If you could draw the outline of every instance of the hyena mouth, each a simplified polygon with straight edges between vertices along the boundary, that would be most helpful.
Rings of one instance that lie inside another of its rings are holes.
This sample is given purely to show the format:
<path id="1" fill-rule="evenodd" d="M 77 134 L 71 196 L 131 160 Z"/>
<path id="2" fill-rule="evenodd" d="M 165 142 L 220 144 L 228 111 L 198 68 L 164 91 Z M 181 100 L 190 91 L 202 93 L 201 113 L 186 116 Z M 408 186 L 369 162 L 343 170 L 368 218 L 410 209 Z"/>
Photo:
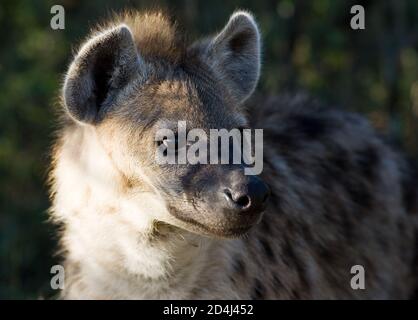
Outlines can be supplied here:
<path id="1" fill-rule="evenodd" d="M 194 222 L 188 222 L 193 224 L 197 227 L 199 232 L 202 233 L 202 232 L 209 236 L 213 236 L 221 238 L 236 238 L 241 237 L 248 233 L 252 228 L 255 225 L 248 225 L 236 227 L 218 229 L 200 223 L 196 221 L 192 221 Z"/>
<path id="2" fill-rule="evenodd" d="M 242 225 L 234 226 L 229 227 L 224 225 L 219 227 L 207 225 L 197 221 L 195 219 L 185 216 L 181 213 L 174 207 L 170 207 L 169 210 L 172 215 L 185 224 L 184 229 L 201 234 L 208 236 L 223 238 L 235 238 L 243 236 L 247 233 L 260 221 L 262 217 L 264 212 L 261 212 L 258 219 L 251 223 L 243 223 Z"/>

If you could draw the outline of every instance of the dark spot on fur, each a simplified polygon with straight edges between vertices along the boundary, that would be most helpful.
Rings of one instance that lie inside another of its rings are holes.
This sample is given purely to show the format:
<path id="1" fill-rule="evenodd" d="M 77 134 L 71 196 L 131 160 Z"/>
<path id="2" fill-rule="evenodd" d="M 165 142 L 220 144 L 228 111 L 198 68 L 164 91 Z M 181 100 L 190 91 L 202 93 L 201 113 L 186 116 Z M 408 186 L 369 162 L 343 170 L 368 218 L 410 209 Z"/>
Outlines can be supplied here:
<path id="1" fill-rule="evenodd" d="M 246 273 L 246 267 L 243 260 L 241 258 L 237 258 L 236 260 L 235 258 L 234 265 L 233 263 L 235 273 L 239 275 L 244 276 Z"/>
<path id="2" fill-rule="evenodd" d="M 350 166 L 350 156 L 348 152 L 345 149 L 338 145 L 335 145 L 330 148 L 332 151 L 332 155 L 330 161 L 331 165 L 332 163 L 332 168 L 335 168 L 335 173 L 342 174 L 349 170 Z"/>
<path id="3" fill-rule="evenodd" d="M 365 209 L 369 209 L 372 205 L 372 191 L 365 181 L 361 180 L 361 176 L 360 178 L 349 180 L 346 179 L 345 186 L 349 196 L 353 202 L 360 207 Z M 363 212 L 367 212 L 367 210 L 363 210 Z"/>
<path id="4" fill-rule="evenodd" d="M 124 187 L 127 189 L 132 189 L 137 183 L 134 182 L 136 181 L 132 178 L 124 176 Z"/>
<path id="5" fill-rule="evenodd" d="M 271 191 L 270 192 L 269 202 L 273 204 L 274 210 L 277 214 L 283 213 L 282 204 L 280 200 L 280 198 L 277 194 L 277 193 L 273 191 L 274 189 L 275 188 L 270 188 Z"/>
<path id="6" fill-rule="evenodd" d="M 377 151 L 374 147 L 370 146 L 365 149 L 358 152 L 356 156 L 357 156 L 357 163 L 361 172 L 362 176 L 370 180 L 372 180 L 376 179 L 376 175 L 378 167 L 379 157 Z"/>
<path id="7" fill-rule="evenodd" d="M 283 247 L 283 258 L 285 259 L 285 263 L 289 266 L 293 265 L 292 264 L 292 262 L 297 264 L 299 260 L 295 259 L 295 254 L 289 240 L 287 238 Z"/>
<path id="8" fill-rule="evenodd" d="M 260 242 L 261 246 L 262 245 L 265 256 L 267 257 L 270 262 L 275 262 L 276 260 L 274 253 L 270 245 L 266 239 L 261 239 Z"/>
<path id="9" fill-rule="evenodd" d="M 266 293 L 266 289 L 260 280 L 256 279 L 254 284 L 253 291 L 252 296 L 251 294 L 251 299 L 256 300 L 260 299 L 264 299 Z"/>
<path id="10" fill-rule="evenodd" d="M 302 134 L 304 138 L 313 139 L 317 139 L 321 137 L 326 134 L 329 134 L 330 130 L 332 127 L 330 122 L 326 118 L 322 117 L 317 117 L 313 115 L 296 115 L 298 116 L 291 117 L 288 121 L 293 121 L 294 129 L 297 133 Z"/>
<path id="11" fill-rule="evenodd" d="M 296 289 L 292 289 L 291 294 L 293 299 L 301 299 L 301 295 L 300 294 Z"/>
<path id="12" fill-rule="evenodd" d="M 295 136 L 289 133 L 285 132 L 277 132 L 277 133 L 269 131 L 264 132 L 264 138 L 267 142 L 272 144 L 273 145 L 277 145 L 280 152 L 283 157 L 290 155 L 290 151 L 295 150 L 298 146 L 298 141 L 295 137 Z"/>
<path id="13" fill-rule="evenodd" d="M 313 238 L 314 238 L 312 234 L 311 230 L 307 224 L 304 223 L 300 225 L 302 235 L 303 234 L 305 238 L 305 239 L 308 243 L 312 243 L 314 241 Z"/>
<path id="14" fill-rule="evenodd" d="M 261 222 L 262 228 L 265 234 L 270 234 L 271 232 L 271 228 L 269 219 L 265 219 L 267 218 L 265 216 L 262 220 L 262 224 Z"/>
<path id="15" fill-rule="evenodd" d="M 333 248 L 334 250 L 332 250 L 323 246 L 319 245 L 317 247 L 317 253 L 318 251 L 320 258 L 326 263 L 324 264 L 330 265 L 334 263 L 335 261 L 335 256 L 334 252 L 335 252 L 335 248 Z"/>
<path id="16" fill-rule="evenodd" d="M 406 210 L 409 214 L 417 214 L 418 212 L 418 170 L 415 163 L 411 160 L 408 160 L 407 164 L 402 169 L 402 178 L 401 182 L 402 190 L 403 203 Z"/>
<path id="17" fill-rule="evenodd" d="M 353 203 L 360 207 L 362 213 L 367 213 L 373 205 L 373 187 L 376 182 L 379 157 L 374 147 L 368 147 L 358 152 L 355 156 L 355 167 L 352 167 L 353 173 L 350 175 L 347 171 L 347 176 L 342 175 L 340 181 L 345 187 L 349 196 Z M 351 168 L 347 168 L 348 171 Z"/>
<path id="18" fill-rule="evenodd" d="M 363 210 L 363 212 L 366 212 L 371 208 L 372 204 L 373 197 L 372 196 L 372 190 L 365 188 L 363 190 L 357 189 L 354 187 L 349 190 L 353 201 L 366 210 Z"/>
<path id="19" fill-rule="evenodd" d="M 278 276 L 276 275 L 274 275 L 273 278 L 273 285 L 275 290 L 279 289 L 277 288 L 282 288 L 284 287 L 282 282 Z"/>

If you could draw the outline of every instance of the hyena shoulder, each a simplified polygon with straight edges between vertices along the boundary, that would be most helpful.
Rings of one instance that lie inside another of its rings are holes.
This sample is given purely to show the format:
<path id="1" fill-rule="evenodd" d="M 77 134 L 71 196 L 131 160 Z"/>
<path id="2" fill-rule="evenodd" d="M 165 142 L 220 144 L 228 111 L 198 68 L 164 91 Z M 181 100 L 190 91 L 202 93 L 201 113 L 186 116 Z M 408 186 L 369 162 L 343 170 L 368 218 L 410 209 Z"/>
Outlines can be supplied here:
<path id="1" fill-rule="evenodd" d="M 410 294 L 411 272 L 414 262 L 414 234 L 416 230 L 416 208 L 417 184 L 412 179 L 413 167 L 405 161 L 403 155 L 393 150 L 361 115 L 324 107 L 303 95 L 285 95 L 279 97 L 250 101 L 250 116 L 255 126 L 264 128 L 264 177 L 272 188 L 272 201 L 261 223 L 249 238 L 250 251 L 261 261 L 257 268 L 267 264 L 268 268 L 284 268 L 283 274 L 290 275 L 285 277 L 270 275 L 275 281 L 268 280 L 261 283 L 282 283 L 283 287 L 290 286 L 287 281 L 293 282 L 292 287 L 300 288 L 293 292 L 288 292 L 289 297 L 317 296 L 328 296 L 337 292 L 354 297 L 388 297 L 395 294 L 406 297 Z M 368 290 L 362 292 L 350 290 L 350 267 L 361 264 L 368 272 Z M 264 290 L 267 296 L 270 289 L 268 285 Z M 395 276 L 392 271 L 394 267 L 399 271 Z"/>

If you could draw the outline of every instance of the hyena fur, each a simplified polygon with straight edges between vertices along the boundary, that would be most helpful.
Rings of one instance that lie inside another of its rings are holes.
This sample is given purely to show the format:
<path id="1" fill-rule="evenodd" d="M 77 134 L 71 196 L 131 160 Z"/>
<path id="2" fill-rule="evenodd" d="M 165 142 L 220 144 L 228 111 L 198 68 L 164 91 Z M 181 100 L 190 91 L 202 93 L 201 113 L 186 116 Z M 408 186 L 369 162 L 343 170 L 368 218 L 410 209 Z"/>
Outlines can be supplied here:
<path id="1" fill-rule="evenodd" d="M 412 297 L 415 287 L 416 176 L 404 158 L 387 145 L 361 116 L 333 109 L 322 108 L 303 96 L 285 96 L 260 100 L 247 100 L 254 90 L 260 74 L 260 34 L 254 18 L 249 12 L 237 11 L 218 34 L 188 45 L 167 16 L 158 12 L 125 14 L 93 32 L 82 45 L 70 66 L 63 85 L 61 126 L 53 150 L 50 180 L 52 202 L 51 219 L 62 227 L 61 241 L 66 277 L 62 298 L 81 299 L 383 299 Z M 248 212 L 225 209 L 225 199 L 221 195 L 226 186 L 249 192 L 248 181 L 240 165 L 159 165 L 155 163 L 156 129 L 186 120 L 188 128 L 264 128 L 264 169 L 257 183 L 263 180 L 270 188 L 270 196 L 263 208 Z M 351 288 L 351 267 L 362 265 L 365 271 L 365 290 Z"/>

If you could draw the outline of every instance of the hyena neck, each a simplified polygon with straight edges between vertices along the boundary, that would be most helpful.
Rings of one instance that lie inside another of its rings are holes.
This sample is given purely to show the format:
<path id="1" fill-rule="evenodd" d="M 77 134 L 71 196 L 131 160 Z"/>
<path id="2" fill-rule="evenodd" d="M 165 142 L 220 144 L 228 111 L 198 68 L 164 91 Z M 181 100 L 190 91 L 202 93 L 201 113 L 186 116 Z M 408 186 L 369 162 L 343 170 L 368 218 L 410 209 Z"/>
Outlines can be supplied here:
<path id="1" fill-rule="evenodd" d="M 92 127 L 78 127 L 66 133 L 61 145 L 57 148 L 56 163 L 53 173 L 54 187 L 54 196 L 53 217 L 65 225 L 62 241 L 64 247 L 68 272 L 66 281 L 67 285 L 67 296 L 74 297 L 79 296 L 97 298 L 149 298 L 164 297 L 171 284 L 195 282 L 202 270 L 210 252 L 214 250 L 214 241 L 173 227 L 156 223 L 153 210 L 163 210 L 149 191 L 135 196 L 135 200 L 124 192 L 123 178 L 101 146 Z"/>

